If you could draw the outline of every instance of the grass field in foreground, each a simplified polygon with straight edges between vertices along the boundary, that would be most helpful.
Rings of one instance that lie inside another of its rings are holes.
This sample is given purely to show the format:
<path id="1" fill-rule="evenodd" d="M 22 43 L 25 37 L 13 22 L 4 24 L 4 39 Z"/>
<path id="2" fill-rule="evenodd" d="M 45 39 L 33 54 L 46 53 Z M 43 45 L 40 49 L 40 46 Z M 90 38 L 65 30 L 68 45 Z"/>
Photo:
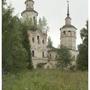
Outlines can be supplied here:
<path id="1" fill-rule="evenodd" d="M 57 70 L 36 70 L 32 71 L 24 71 L 16 75 L 12 74 L 3 75 L 3 90 L 88 90 L 88 75 L 87 77 L 88 73 L 86 72 L 79 72 L 81 71 L 75 72 L 65 72 L 64 70 L 64 72 Z"/>

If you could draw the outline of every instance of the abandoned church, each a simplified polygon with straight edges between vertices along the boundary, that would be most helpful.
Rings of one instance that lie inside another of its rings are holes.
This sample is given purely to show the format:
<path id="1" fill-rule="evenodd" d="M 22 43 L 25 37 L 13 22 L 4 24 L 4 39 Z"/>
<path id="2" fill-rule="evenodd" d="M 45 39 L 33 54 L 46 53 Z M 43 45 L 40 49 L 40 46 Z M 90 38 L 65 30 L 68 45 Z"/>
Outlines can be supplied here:
<path id="1" fill-rule="evenodd" d="M 47 69 L 48 68 L 53 69 L 51 68 L 55 68 L 57 63 L 56 59 L 57 55 L 56 50 L 55 48 L 48 48 L 47 45 L 47 39 L 48 33 L 47 35 L 47 30 L 40 30 L 36 29 L 38 30 L 28 30 L 29 42 L 30 42 L 32 57 L 32 59 L 33 66 L 36 70 L 38 64 L 42 63 L 43 64 L 43 68 Z M 63 46 L 67 48 L 69 48 L 70 53 L 73 59 L 72 63 L 71 61 L 72 65 L 76 65 L 76 59 L 78 54 L 78 50 L 76 50 L 76 33 L 77 29 L 76 27 L 72 25 L 71 20 L 70 14 L 69 11 L 69 1 L 67 4 L 67 15 L 65 19 L 65 25 L 63 25 L 60 29 L 60 49 Z M 22 22 L 24 22 L 28 20 L 28 19 L 32 19 L 33 24 L 35 24 L 34 20 L 35 21 L 37 21 L 38 12 L 34 10 L 34 1 L 32 0 L 26 0 L 25 2 L 26 8 L 21 14 L 22 18 Z M 43 28 L 46 29 L 48 28 Z"/>

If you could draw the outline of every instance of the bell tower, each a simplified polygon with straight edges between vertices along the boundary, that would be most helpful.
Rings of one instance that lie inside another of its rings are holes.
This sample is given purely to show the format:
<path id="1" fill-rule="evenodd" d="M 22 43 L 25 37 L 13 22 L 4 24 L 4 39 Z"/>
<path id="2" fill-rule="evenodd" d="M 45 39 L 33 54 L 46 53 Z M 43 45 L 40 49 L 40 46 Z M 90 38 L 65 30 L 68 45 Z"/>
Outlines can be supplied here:
<path id="1" fill-rule="evenodd" d="M 64 26 L 60 28 L 61 35 L 60 39 L 61 39 L 60 43 L 60 47 L 62 47 L 62 46 L 72 50 L 76 50 L 76 29 L 77 31 L 76 27 L 71 24 L 71 20 L 69 10 L 69 1 L 67 1 L 67 17 L 65 19 L 65 25 Z"/>
<path id="2" fill-rule="evenodd" d="M 31 19 L 34 23 L 35 20 L 37 20 L 38 12 L 34 10 L 34 1 L 32 0 L 27 0 L 25 1 L 26 9 L 21 13 L 21 17 L 22 15 L 24 22 L 26 19 L 26 21 Z"/>

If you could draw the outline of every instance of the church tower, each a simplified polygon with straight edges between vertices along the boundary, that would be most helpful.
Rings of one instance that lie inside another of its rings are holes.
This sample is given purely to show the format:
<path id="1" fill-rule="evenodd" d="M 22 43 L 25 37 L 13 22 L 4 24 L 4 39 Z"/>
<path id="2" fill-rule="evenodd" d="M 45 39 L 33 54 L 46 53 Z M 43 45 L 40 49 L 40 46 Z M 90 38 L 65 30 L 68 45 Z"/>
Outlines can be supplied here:
<path id="1" fill-rule="evenodd" d="M 75 27 L 71 24 L 71 20 L 69 12 L 69 1 L 67 1 L 67 17 L 65 19 L 65 24 L 61 29 L 60 27 L 61 34 L 61 38 L 60 36 L 61 40 L 60 43 L 60 47 L 62 47 L 62 46 L 72 50 L 76 50 L 76 29 L 77 31 L 76 27 Z"/>
<path id="2" fill-rule="evenodd" d="M 47 55 L 47 32 L 42 31 L 44 30 L 39 30 L 37 27 L 35 30 L 32 28 L 28 30 L 27 31 L 28 37 L 30 46 L 31 48 L 30 47 L 31 52 L 32 60 L 33 67 L 36 69 L 37 68 L 39 64 L 43 64 L 44 66 L 45 62 L 46 64 L 48 60 Z M 26 22 L 24 23 L 27 24 L 25 23 L 30 24 L 27 22 L 31 20 L 32 21 L 31 24 L 33 27 L 36 27 L 37 22 L 37 18 L 38 14 L 34 9 L 34 1 L 32 0 L 26 0 L 25 2 L 26 6 L 26 10 L 25 10 L 21 13 L 22 17 L 22 22 Z"/>
<path id="3" fill-rule="evenodd" d="M 26 7 L 26 8 L 21 14 L 21 15 L 23 18 L 23 20 L 30 20 L 31 18 L 32 21 L 37 20 L 38 12 L 34 10 L 34 1 L 32 0 L 27 0 L 25 1 Z"/>

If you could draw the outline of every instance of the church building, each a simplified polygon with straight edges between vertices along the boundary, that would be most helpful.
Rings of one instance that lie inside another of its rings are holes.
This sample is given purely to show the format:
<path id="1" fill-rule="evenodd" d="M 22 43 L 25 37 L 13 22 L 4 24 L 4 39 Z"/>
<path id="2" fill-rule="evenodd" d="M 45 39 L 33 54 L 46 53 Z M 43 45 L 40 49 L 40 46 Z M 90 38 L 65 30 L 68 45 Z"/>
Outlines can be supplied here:
<path id="1" fill-rule="evenodd" d="M 37 68 L 38 64 L 43 64 L 43 66 L 45 69 L 49 68 L 51 69 L 57 67 L 55 66 L 57 63 L 57 61 L 55 60 L 57 56 L 56 49 L 53 49 L 47 48 L 47 31 L 43 31 L 43 30 L 41 31 L 37 29 L 38 30 L 28 30 L 29 39 L 31 48 L 32 58 L 32 62 L 35 69 Z M 72 64 L 75 64 L 75 61 L 77 57 L 78 53 L 78 51 L 76 49 L 76 32 L 77 28 L 71 24 L 71 20 L 69 12 L 69 3 L 68 1 L 67 8 L 67 17 L 65 19 L 65 24 L 64 26 L 60 28 L 61 37 L 60 38 L 60 47 L 65 46 L 63 47 L 67 47 L 70 51 L 71 54 L 74 59 L 74 61 L 72 61 Z M 35 21 L 37 21 L 38 12 L 34 10 L 34 1 L 32 0 L 27 0 L 25 1 L 26 7 L 26 9 L 21 13 L 22 19 L 23 22 L 28 20 L 31 19 L 34 25 Z"/>
<path id="2" fill-rule="evenodd" d="M 37 68 L 37 65 L 40 63 L 47 63 L 48 58 L 47 57 L 47 32 L 43 31 L 41 31 L 37 29 L 38 30 L 28 30 L 28 34 L 31 48 L 32 57 L 32 61 L 34 68 Z M 26 0 L 25 2 L 26 6 L 26 10 L 24 10 L 21 14 L 23 18 L 22 22 L 23 20 L 23 22 L 29 20 L 30 18 L 33 22 L 34 25 L 34 21 L 37 21 L 37 17 L 38 15 L 37 11 L 34 10 L 34 1 L 32 0 Z"/>

